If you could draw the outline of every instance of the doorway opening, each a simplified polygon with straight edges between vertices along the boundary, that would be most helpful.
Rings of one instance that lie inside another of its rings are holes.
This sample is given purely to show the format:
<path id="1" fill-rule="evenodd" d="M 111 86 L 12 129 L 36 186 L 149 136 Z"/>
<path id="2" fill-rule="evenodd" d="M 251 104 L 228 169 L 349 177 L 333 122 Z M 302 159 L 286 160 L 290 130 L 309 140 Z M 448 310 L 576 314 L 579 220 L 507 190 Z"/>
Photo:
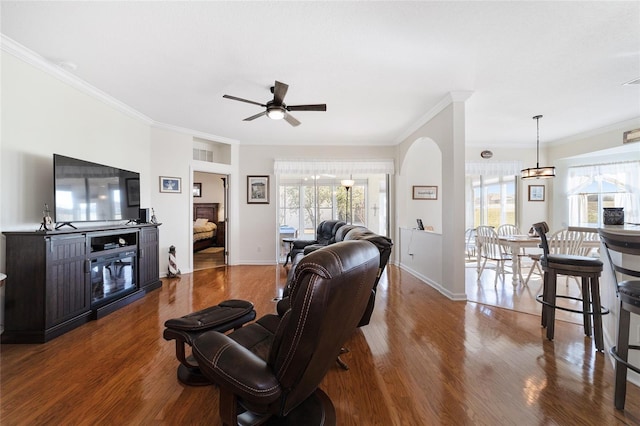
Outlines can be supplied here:
<path id="1" fill-rule="evenodd" d="M 194 171 L 193 180 L 193 271 L 225 266 L 227 262 L 226 225 L 227 188 L 228 176 L 221 174 Z"/>

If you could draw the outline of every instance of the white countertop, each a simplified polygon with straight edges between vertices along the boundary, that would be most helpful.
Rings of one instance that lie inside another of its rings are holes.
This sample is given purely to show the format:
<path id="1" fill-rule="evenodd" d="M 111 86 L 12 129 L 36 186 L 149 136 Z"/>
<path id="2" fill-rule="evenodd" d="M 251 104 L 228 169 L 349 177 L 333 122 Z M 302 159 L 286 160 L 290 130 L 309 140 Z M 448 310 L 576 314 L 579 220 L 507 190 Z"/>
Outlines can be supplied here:
<path id="1" fill-rule="evenodd" d="M 589 225 L 569 226 L 568 229 L 569 231 L 590 232 L 596 233 L 601 228 L 611 232 L 623 234 L 640 234 L 640 224 L 625 223 L 624 225 L 606 225 L 599 227 L 595 225 Z"/>

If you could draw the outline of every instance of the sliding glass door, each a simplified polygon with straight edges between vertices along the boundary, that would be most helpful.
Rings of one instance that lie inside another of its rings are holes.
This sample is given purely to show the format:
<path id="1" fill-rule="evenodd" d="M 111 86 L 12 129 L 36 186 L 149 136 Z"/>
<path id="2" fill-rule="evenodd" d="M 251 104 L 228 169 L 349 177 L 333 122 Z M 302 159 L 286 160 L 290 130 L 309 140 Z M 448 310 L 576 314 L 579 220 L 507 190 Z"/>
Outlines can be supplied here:
<path id="1" fill-rule="evenodd" d="M 313 240 L 319 223 L 325 220 L 340 220 L 350 224 L 365 226 L 375 232 L 384 235 L 388 235 L 387 210 L 388 179 L 386 174 L 358 175 L 360 176 L 315 175 L 305 176 L 293 174 L 283 174 L 278 176 L 278 224 L 280 231 L 280 239 L 292 238 Z M 282 261 L 286 255 L 286 245 L 281 240 L 279 257 Z M 354 185 L 348 189 L 340 182 L 346 179 L 354 180 Z"/>

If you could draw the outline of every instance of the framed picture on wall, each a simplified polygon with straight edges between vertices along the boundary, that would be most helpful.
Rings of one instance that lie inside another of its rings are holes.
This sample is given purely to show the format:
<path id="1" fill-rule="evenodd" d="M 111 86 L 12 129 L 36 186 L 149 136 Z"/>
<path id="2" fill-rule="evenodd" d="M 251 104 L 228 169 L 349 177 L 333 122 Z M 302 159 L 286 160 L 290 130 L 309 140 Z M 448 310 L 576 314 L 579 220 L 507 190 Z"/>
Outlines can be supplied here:
<path id="1" fill-rule="evenodd" d="M 269 204 L 269 176 L 247 176 L 247 204 Z"/>
<path id="2" fill-rule="evenodd" d="M 529 185 L 528 188 L 528 201 L 544 201 L 545 199 L 545 186 L 543 185 Z"/>
<path id="3" fill-rule="evenodd" d="M 413 186 L 413 200 L 437 200 L 438 186 Z"/>
<path id="4" fill-rule="evenodd" d="M 193 190 L 193 197 L 202 197 L 202 183 L 194 183 Z"/>
<path id="5" fill-rule="evenodd" d="M 181 193 L 181 178 L 175 177 L 170 177 L 160 176 L 160 193 Z"/>

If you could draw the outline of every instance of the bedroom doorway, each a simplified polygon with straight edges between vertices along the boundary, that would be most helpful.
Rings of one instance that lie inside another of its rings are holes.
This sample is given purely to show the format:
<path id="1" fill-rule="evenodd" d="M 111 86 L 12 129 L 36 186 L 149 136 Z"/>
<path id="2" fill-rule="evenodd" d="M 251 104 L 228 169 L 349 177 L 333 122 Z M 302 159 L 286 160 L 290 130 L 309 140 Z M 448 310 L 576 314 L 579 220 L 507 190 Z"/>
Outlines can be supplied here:
<path id="1" fill-rule="evenodd" d="M 226 266 L 226 232 L 225 209 L 227 202 L 227 185 L 228 179 L 227 175 L 206 172 L 194 171 L 193 178 L 193 271 Z"/>

